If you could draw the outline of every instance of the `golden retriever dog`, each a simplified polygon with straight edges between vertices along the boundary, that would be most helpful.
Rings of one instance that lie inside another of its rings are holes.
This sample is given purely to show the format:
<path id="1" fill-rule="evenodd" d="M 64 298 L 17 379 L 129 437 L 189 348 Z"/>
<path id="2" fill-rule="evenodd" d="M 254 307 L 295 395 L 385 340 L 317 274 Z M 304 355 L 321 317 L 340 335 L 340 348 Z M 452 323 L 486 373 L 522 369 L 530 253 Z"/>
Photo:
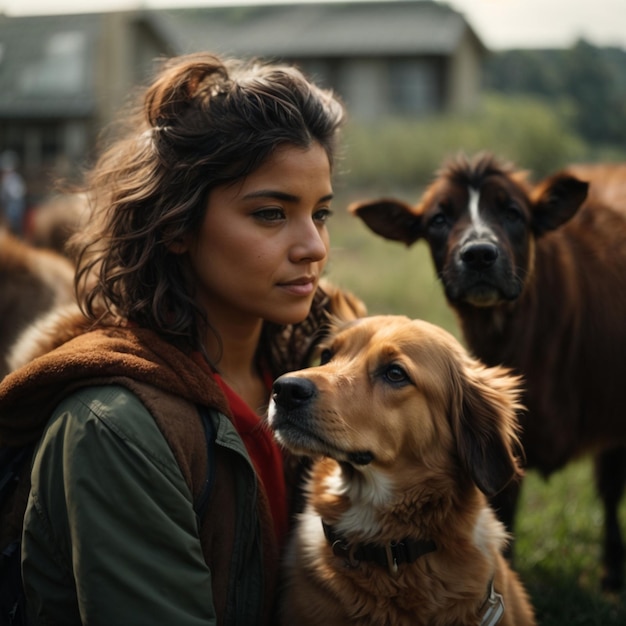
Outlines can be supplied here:
<path id="1" fill-rule="evenodd" d="M 516 415 L 519 409 L 519 381 L 502 368 L 488 368 L 471 358 L 454 337 L 435 325 L 399 316 L 373 316 L 345 323 L 332 331 L 322 346 L 320 365 L 281 376 L 275 381 L 267 420 L 278 441 L 293 453 L 316 458 L 307 485 L 307 506 L 298 521 L 286 558 L 281 623 L 286 626 L 334 626 L 345 625 L 398 626 L 535 625 L 534 613 L 523 586 L 502 555 L 508 536 L 486 500 L 521 474 L 516 454 L 519 450 Z"/>

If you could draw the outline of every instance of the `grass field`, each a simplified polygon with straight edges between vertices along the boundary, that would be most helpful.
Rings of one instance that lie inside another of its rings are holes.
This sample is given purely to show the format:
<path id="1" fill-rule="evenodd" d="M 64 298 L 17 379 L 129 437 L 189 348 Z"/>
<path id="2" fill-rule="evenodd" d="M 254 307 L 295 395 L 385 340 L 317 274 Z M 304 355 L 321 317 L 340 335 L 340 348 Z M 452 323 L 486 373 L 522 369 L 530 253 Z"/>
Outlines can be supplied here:
<path id="1" fill-rule="evenodd" d="M 532 597 L 540 622 L 544 626 L 617 626 L 626 624 L 626 593 L 611 598 L 599 592 L 601 572 L 599 563 L 603 530 L 603 515 L 593 487 L 592 466 L 588 459 L 576 462 L 544 481 L 534 472 L 530 472 L 525 480 L 516 531 L 516 567 Z M 622 502 L 621 519 L 626 520 L 626 506 Z"/>
<path id="2" fill-rule="evenodd" d="M 584 459 L 571 464 L 545 481 L 533 471 L 528 472 L 523 488 L 516 528 L 516 567 L 531 596 L 541 626 L 626 626 L 626 592 L 616 597 L 608 597 L 600 593 L 600 559 L 603 517 L 594 489 L 591 463 Z M 371 314 L 401 314 L 424 319 L 441 325 L 460 338 L 455 318 L 444 301 L 426 246 L 422 242 L 408 249 L 400 244 L 381 240 L 368 231 L 358 219 L 348 216 L 344 209 L 346 202 L 357 197 L 353 194 L 336 202 L 336 213 L 330 224 L 332 248 L 327 277 L 343 287 L 351 290 L 365 301 Z M 621 519 L 626 521 L 626 503 L 622 503 Z"/>

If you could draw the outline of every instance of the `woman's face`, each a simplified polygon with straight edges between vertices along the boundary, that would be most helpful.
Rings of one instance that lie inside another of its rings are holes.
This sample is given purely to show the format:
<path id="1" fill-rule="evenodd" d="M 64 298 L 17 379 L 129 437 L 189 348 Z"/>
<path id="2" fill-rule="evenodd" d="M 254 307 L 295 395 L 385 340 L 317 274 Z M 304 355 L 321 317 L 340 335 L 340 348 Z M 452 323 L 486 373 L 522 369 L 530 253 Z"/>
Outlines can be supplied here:
<path id="1" fill-rule="evenodd" d="M 330 164 L 326 153 L 318 143 L 308 148 L 285 146 L 278 148 L 266 162 L 243 180 L 233 185 L 219 187 L 211 191 L 203 223 L 189 248 L 191 264 L 197 279 L 197 297 L 210 322 L 219 328 L 224 323 L 235 324 L 266 320 L 281 324 L 300 322 L 306 317 L 326 261 L 329 247 L 327 223 L 332 195 Z"/>

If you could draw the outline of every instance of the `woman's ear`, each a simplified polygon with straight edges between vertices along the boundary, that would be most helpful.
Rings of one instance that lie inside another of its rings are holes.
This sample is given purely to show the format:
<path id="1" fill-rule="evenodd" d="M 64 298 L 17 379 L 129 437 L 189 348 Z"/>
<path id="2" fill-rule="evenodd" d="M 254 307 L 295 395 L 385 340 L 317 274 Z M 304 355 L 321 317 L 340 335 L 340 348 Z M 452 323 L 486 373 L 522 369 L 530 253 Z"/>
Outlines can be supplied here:
<path id="1" fill-rule="evenodd" d="M 168 251 L 176 255 L 180 255 L 184 254 L 189 251 L 191 244 L 191 234 L 185 234 L 174 239 L 170 241 L 166 244 Z"/>

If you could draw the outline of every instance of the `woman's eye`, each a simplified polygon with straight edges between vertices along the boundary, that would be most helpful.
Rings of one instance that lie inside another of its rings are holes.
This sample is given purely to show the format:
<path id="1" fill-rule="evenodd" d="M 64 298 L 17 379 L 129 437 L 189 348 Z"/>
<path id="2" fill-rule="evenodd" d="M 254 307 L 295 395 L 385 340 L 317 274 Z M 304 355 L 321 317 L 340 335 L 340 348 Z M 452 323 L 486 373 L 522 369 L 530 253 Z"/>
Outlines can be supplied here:
<path id="1" fill-rule="evenodd" d="M 333 213 L 331 209 L 324 207 L 326 208 L 319 209 L 314 213 L 313 218 L 315 222 L 325 224 Z"/>
<path id="2" fill-rule="evenodd" d="M 274 222 L 279 221 L 285 218 L 285 214 L 283 210 L 279 208 L 263 208 L 265 209 L 260 209 L 254 212 L 254 217 L 259 220 L 267 222 Z"/>

